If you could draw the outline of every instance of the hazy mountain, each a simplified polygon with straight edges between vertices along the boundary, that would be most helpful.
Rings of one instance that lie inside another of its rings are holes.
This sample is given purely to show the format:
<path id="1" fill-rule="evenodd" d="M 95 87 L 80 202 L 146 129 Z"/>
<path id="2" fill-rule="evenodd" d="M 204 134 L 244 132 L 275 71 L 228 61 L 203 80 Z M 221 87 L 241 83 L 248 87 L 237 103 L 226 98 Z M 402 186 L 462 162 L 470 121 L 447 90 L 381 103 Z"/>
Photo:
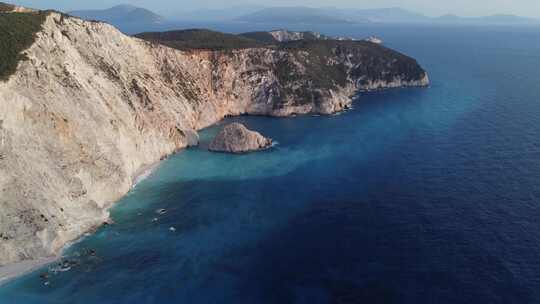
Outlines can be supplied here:
<path id="1" fill-rule="evenodd" d="M 334 15 L 339 16 L 351 20 L 367 20 L 371 22 L 398 23 L 424 22 L 431 18 L 424 15 L 414 12 L 399 8 L 383 8 L 381 9 L 328 9 L 329 12 L 333 12 Z"/>
<path id="2" fill-rule="evenodd" d="M 522 17 L 514 15 L 507 15 L 501 14 L 499 15 L 494 15 L 482 17 L 462 17 L 454 15 L 445 15 L 437 18 L 433 18 L 432 21 L 440 23 L 461 24 L 508 24 L 512 25 L 527 24 L 540 24 L 540 19 L 536 19 L 532 18 Z"/>
<path id="3" fill-rule="evenodd" d="M 286 24 L 348 24 L 353 22 L 344 18 L 334 15 L 330 12 L 324 9 L 311 8 L 305 7 L 276 7 L 272 8 L 266 8 L 253 13 L 241 16 L 235 19 L 238 21 L 254 23 Z M 356 23 L 362 20 L 355 20 Z"/>
<path id="4" fill-rule="evenodd" d="M 205 9 L 174 14 L 169 20 L 173 20 L 191 22 L 196 21 L 201 23 L 237 21 L 258 24 L 291 25 L 293 24 L 320 25 L 362 23 L 419 23 L 426 24 L 430 23 L 439 24 L 501 24 L 505 25 L 540 24 L 540 20 L 512 15 L 496 15 L 481 17 L 462 17 L 454 15 L 446 15 L 439 17 L 430 17 L 400 8 L 362 9 L 345 9 L 328 7 L 324 8 L 296 7 L 280 7 L 262 8 L 258 5 L 246 5 L 220 9 Z M 100 10 L 82 10 L 69 12 L 69 14 L 80 17 L 84 19 L 104 21 L 112 24 L 124 31 L 130 33 L 181 28 L 175 25 L 179 22 L 166 21 L 165 18 L 149 10 L 131 5 L 119 5 L 108 9 Z"/>
<path id="5" fill-rule="evenodd" d="M 245 6 L 236 6 L 228 8 L 218 9 L 200 9 L 192 11 L 184 12 L 186 11 L 180 12 L 171 17 L 171 19 L 180 20 L 186 20 L 209 21 L 228 21 L 233 20 L 241 16 L 253 13 L 258 11 L 264 8 L 263 6 L 251 5 L 247 5 Z"/>
<path id="6" fill-rule="evenodd" d="M 293 7 L 277 7 L 273 8 L 266 8 L 253 13 L 240 16 L 236 20 L 254 23 L 293 24 L 326 24 L 359 23 L 369 22 L 376 23 L 430 23 L 475 24 L 540 24 L 540 19 L 529 18 L 512 15 L 507 15 L 503 14 L 481 17 L 462 17 L 454 15 L 446 15 L 439 17 L 431 17 L 427 16 L 400 8 L 362 9 L 346 9 L 329 7 L 323 8 Z"/>
<path id="7" fill-rule="evenodd" d="M 69 12 L 68 14 L 89 20 L 95 20 L 104 21 L 115 25 L 119 25 L 133 23 L 145 24 L 158 23 L 164 21 L 163 17 L 149 10 L 131 5 L 119 5 L 108 9 L 98 10 L 82 10 Z"/>
<path id="8" fill-rule="evenodd" d="M 327 10 L 328 14 L 354 21 L 355 19 L 366 20 L 376 23 L 453 23 L 458 24 L 465 23 L 488 24 L 529 24 L 540 23 L 540 20 L 512 15 L 496 15 L 481 17 L 462 17 L 454 15 L 446 15 L 439 17 L 430 17 L 414 12 L 399 8 L 367 9 L 341 9 L 329 8 Z"/>
<path id="9" fill-rule="evenodd" d="M 461 17 L 458 16 L 453 14 L 448 14 L 435 18 L 433 19 L 437 21 L 453 22 L 459 20 Z"/>

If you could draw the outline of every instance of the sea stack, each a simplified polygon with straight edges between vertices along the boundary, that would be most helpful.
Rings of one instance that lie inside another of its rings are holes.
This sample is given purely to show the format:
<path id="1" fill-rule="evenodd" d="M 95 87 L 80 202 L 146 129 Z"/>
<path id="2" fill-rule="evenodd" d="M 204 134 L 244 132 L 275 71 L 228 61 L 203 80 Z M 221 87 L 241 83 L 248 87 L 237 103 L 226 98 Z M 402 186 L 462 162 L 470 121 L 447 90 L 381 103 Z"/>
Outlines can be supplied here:
<path id="1" fill-rule="evenodd" d="M 232 153 L 245 153 L 263 150 L 269 148 L 272 144 L 272 140 L 263 136 L 259 133 L 248 129 L 243 125 L 239 123 L 233 123 L 226 126 L 213 140 L 209 147 L 209 151 Z"/>

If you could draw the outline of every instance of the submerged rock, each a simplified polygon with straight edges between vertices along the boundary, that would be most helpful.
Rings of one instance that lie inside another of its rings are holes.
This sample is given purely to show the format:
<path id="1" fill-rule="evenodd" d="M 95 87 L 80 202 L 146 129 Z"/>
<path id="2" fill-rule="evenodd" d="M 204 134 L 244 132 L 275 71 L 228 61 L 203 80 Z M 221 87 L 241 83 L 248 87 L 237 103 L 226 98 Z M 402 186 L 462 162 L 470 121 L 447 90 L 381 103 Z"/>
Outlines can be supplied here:
<path id="1" fill-rule="evenodd" d="M 259 133 L 248 129 L 243 125 L 239 123 L 233 123 L 228 125 L 217 135 L 209 146 L 209 150 L 216 152 L 239 153 L 245 153 L 263 150 L 269 148 L 272 144 L 272 140 L 263 136 Z"/>

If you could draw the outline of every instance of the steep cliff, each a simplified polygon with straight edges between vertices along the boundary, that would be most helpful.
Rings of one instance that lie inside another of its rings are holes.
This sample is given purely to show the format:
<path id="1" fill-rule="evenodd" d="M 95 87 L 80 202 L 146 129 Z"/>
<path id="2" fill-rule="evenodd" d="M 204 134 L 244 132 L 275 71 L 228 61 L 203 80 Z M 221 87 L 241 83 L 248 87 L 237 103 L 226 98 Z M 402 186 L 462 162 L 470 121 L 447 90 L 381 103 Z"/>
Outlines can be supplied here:
<path id="1" fill-rule="evenodd" d="M 128 192 L 141 168 L 193 143 L 197 130 L 212 125 L 226 116 L 243 114 L 286 115 L 294 113 L 330 113 L 344 109 L 351 103 L 351 96 L 356 90 L 403 86 L 427 85 L 427 75 L 414 60 L 393 51 L 370 44 L 333 44 L 329 42 L 297 42 L 281 46 L 220 50 L 180 50 L 124 35 L 110 25 L 97 22 L 88 22 L 49 11 L 45 14 L 30 46 L 16 58 L 16 69 L 6 72 L 4 81 L 0 81 L 0 265 L 56 254 L 65 244 L 107 220 L 109 206 Z"/>
<path id="2" fill-rule="evenodd" d="M 212 64 L 213 85 L 216 92 L 224 93 L 229 92 L 247 104 L 245 112 L 249 114 L 280 116 L 310 113 L 330 114 L 348 108 L 351 103 L 351 96 L 359 90 L 373 90 L 393 87 L 424 86 L 430 83 L 427 74 L 414 59 L 380 45 L 366 41 L 337 40 L 312 38 L 261 45 L 262 41 L 256 41 L 243 36 L 238 36 L 202 30 L 189 30 L 161 33 L 144 33 L 136 36 L 149 41 L 206 57 Z"/>

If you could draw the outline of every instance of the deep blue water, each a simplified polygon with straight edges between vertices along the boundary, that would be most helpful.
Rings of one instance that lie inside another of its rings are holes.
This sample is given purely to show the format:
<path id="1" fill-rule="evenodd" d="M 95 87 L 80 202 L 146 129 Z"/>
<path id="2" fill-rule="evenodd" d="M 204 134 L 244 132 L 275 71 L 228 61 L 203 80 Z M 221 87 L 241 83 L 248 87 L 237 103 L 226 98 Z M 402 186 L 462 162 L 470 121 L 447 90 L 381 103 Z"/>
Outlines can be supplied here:
<path id="1" fill-rule="evenodd" d="M 377 33 L 387 44 L 416 58 L 428 70 L 433 82 L 429 89 L 403 89 L 363 94 L 353 110 L 338 116 L 280 119 L 257 117 L 243 117 L 226 121 L 240 121 L 280 142 L 273 150 L 241 156 L 208 153 L 204 145 L 221 126 L 203 131 L 203 146 L 180 153 L 164 162 L 154 175 L 141 184 L 112 210 L 116 224 L 102 229 L 71 247 L 65 255 L 82 263 L 69 271 L 51 275 L 47 286 L 39 276 L 46 268 L 0 287 L 0 303 L 133 303 L 540 303 L 540 28 L 385 27 L 339 30 L 345 34 L 361 36 Z M 165 208 L 167 213 L 159 216 L 155 210 Z M 87 254 L 90 248 L 96 250 L 96 257 Z"/>

